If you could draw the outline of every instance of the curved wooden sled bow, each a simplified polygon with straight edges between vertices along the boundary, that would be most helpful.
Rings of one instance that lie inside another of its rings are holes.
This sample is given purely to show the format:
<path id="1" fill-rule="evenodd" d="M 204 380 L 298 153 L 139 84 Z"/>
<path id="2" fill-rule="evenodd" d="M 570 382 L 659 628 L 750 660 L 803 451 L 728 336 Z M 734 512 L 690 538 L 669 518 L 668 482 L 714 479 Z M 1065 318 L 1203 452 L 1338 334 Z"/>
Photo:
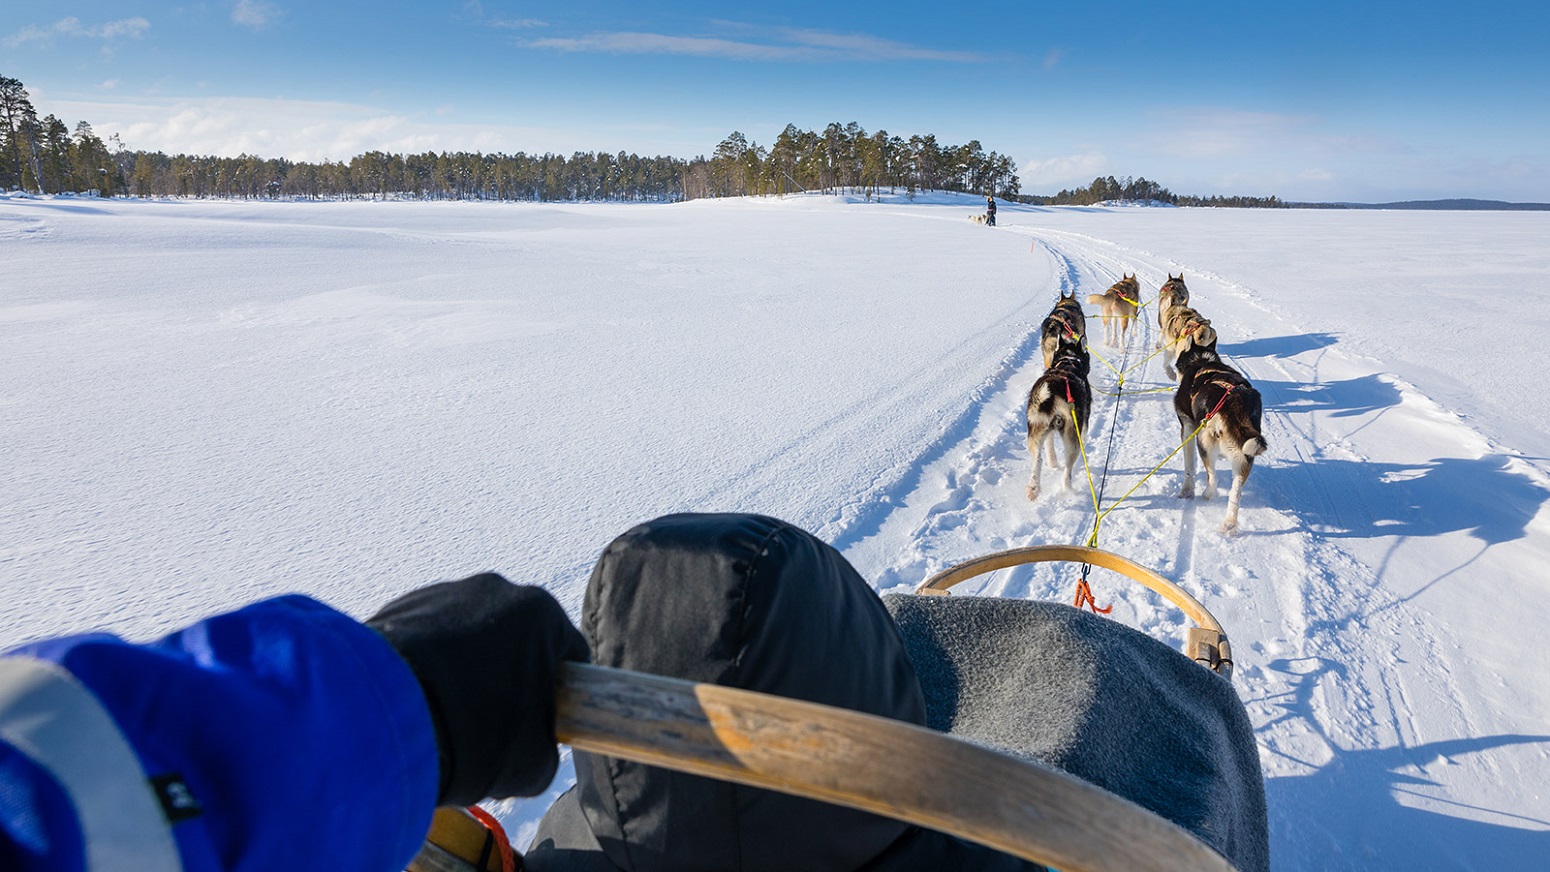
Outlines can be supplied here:
<path id="1" fill-rule="evenodd" d="M 1181 827 L 1140 806 L 1058 770 L 912 724 L 768 694 L 590 665 L 566 664 L 561 666 L 556 727 L 559 741 L 580 750 L 847 806 L 947 833 L 1065 872 L 1102 872 L 1106 870 L 1234 870 L 1229 861 Z M 1186 655 L 1230 679 L 1230 648 L 1218 622 L 1198 601 L 1173 583 L 1123 557 L 1085 546 L 1040 546 L 997 553 L 954 566 L 920 584 L 916 593 L 943 594 L 960 581 L 998 569 L 1035 562 L 1072 561 L 1108 568 L 1158 591 L 1197 624 L 1187 632 Z M 479 826 L 461 809 L 439 808 L 427 846 L 410 866 L 410 872 L 469 872 L 500 867 L 477 864 L 478 852 L 459 857 L 443 848 L 460 829 Z"/>

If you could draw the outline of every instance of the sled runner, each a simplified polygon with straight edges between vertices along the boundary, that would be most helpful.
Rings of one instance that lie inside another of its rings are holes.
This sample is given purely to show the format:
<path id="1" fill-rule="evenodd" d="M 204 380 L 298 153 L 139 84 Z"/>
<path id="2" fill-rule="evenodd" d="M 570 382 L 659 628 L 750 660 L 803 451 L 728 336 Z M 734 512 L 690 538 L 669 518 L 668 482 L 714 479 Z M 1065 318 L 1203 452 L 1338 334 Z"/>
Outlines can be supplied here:
<path id="1" fill-rule="evenodd" d="M 562 669 L 557 723 L 558 739 L 578 750 L 833 803 L 943 832 L 1061 870 L 1254 870 L 1268 868 L 1263 790 L 1252 729 L 1229 681 L 1231 661 L 1225 635 L 1210 613 L 1182 589 L 1131 561 L 1093 548 L 1053 546 L 1002 552 L 952 567 L 920 585 L 921 595 L 884 597 L 918 672 L 927 703 L 928 727 L 746 690 L 572 663 Z M 943 595 L 961 581 L 1000 568 L 1045 561 L 1074 561 L 1112 569 L 1159 592 L 1192 619 L 1186 657 L 1140 632 L 1061 604 Z M 452 865 L 431 865 L 446 860 L 435 830 L 412 872 L 499 870 L 500 866 L 478 865 L 479 844 Z M 443 809 L 437 821 L 461 813 Z"/>

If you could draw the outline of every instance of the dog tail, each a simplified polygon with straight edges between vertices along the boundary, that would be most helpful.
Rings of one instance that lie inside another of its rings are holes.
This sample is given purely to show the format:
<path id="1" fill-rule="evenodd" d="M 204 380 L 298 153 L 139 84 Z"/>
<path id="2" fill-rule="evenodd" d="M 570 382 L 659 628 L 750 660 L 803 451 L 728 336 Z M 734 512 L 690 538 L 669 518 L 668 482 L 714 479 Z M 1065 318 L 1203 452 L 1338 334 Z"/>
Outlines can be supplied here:
<path id="1" fill-rule="evenodd" d="M 1090 294 L 1087 299 L 1088 303 L 1096 305 L 1101 305 L 1105 300 L 1107 296 L 1100 294 Z"/>
<path id="2" fill-rule="evenodd" d="M 1262 435 L 1256 435 L 1245 441 L 1243 448 L 1244 454 L 1250 457 L 1254 457 L 1259 455 L 1266 451 L 1268 447 L 1266 441 Z"/>

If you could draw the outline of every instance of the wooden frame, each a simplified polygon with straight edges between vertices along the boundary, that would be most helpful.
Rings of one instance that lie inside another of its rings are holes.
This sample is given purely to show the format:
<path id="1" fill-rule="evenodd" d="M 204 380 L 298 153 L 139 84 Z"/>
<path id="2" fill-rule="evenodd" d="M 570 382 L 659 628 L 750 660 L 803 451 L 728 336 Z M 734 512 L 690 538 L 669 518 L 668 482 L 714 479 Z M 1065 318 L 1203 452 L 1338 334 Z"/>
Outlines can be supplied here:
<path id="1" fill-rule="evenodd" d="M 749 691 L 570 662 L 561 666 L 556 727 L 559 741 L 580 750 L 846 806 L 958 836 L 1064 872 L 1131 870 L 1231 872 L 1232 863 L 1186 830 L 1144 808 L 1061 771 L 915 725 L 828 706 Z M 1159 593 L 1196 624 L 1187 631 L 1185 655 L 1230 680 L 1233 667 L 1228 639 L 1213 615 L 1178 585 L 1125 557 L 1085 546 L 1045 545 L 998 552 L 952 566 L 918 585 L 917 594 L 943 595 L 960 582 L 996 570 L 1040 562 L 1076 562 L 1109 569 Z M 460 859 L 448 843 L 472 844 L 466 811 L 441 808 L 429 839 L 410 872 L 480 872 L 471 859 Z"/>
<path id="2" fill-rule="evenodd" d="M 1230 680 L 1233 669 L 1230 644 L 1220 624 L 1201 603 L 1175 583 L 1129 559 L 1100 549 L 1073 545 L 1042 545 L 1001 551 L 959 563 L 932 576 L 916 587 L 916 594 L 946 595 L 949 588 L 971 578 L 997 570 L 1040 562 L 1072 562 L 1092 565 L 1111 570 L 1154 590 L 1182 611 L 1196 625 L 1187 631 L 1184 654 L 1195 661 Z"/>
<path id="3" fill-rule="evenodd" d="M 1058 770 L 1010 756 L 923 727 L 857 712 L 743 690 L 580 664 L 561 666 L 557 724 L 558 740 L 577 749 L 855 808 L 951 834 L 1066 872 L 1114 870 L 1198 870 L 1228 872 L 1234 868 L 1223 856 L 1182 828 L 1144 808 Z M 442 865 L 424 869 L 470 870 Z"/>

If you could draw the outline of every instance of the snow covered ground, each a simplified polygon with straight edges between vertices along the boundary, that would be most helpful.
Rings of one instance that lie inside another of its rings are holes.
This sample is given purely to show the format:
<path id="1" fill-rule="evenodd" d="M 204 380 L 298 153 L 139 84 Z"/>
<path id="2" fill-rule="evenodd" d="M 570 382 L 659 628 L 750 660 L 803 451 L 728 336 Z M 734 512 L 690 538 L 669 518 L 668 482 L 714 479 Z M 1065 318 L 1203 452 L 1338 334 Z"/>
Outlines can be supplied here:
<path id="1" fill-rule="evenodd" d="M 969 223 L 974 198 L 898 196 L 877 204 L 827 197 L 640 205 L 146 202 L 0 198 L 0 648 L 42 635 L 103 628 L 142 639 L 269 594 L 302 590 L 362 617 L 411 586 L 488 569 L 549 587 L 575 613 L 593 557 L 611 537 L 644 518 L 679 510 L 751 510 L 788 518 L 838 545 L 880 590 L 905 590 L 945 565 L 1005 546 L 1084 542 L 1094 514 L 1085 487 L 1027 502 L 1022 403 L 1040 368 L 1035 335 L 1059 288 L 1090 294 L 1135 271 L 1150 298 L 1167 273 L 1184 271 L 1196 305 L 1220 331 L 1223 350 L 1264 393 L 1269 448 L 1246 487 L 1238 537 L 1218 533 L 1223 504 L 1179 501 L 1177 456 L 1104 521 L 1100 544 L 1176 579 L 1214 611 L 1232 636 L 1240 692 L 1260 735 L 1276 869 L 1543 868 L 1550 856 L 1550 593 L 1550 401 L 1541 346 L 1550 326 L 1550 213 L 1353 212 L 1003 207 L 995 230 Z M 1178 444 L 1169 393 L 1155 357 L 1128 375 L 1126 397 L 1099 396 L 1089 430 L 1095 463 L 1114 444 L 1105 509 Z M 1095 570 L 1094 591 L 1119 620 L 1176 642 L 1185 622 L 1153 595 Z M 1040 567 L 990 576 L 980 592 L 1070 601 L 1073 571 Z M 1156 323 L 1148 317 L 1115 368 L 1135 366 L 1152 346 Z M 502 806 L 520 846 L 542 803 Z"/>

